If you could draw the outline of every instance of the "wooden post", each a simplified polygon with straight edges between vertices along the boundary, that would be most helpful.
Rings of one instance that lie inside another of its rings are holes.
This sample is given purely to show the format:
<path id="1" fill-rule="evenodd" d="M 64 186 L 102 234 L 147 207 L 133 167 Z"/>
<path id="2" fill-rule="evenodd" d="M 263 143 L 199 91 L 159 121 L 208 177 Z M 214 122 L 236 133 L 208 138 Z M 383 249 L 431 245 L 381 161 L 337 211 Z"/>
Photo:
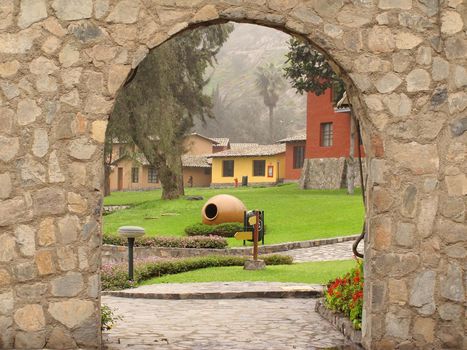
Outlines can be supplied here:
<path id="1" fill-rule="evenodd" d="M 257 210 L 255 210 L 256 224 L 255 222 L 254 228 L 254 232 L 253 239 L 254 243 L 253 252 L 253 258 L 255 261 L 258 260 L 258 238 L 259 234 L 258 230 L 259 222 L 259 211 Z"/>

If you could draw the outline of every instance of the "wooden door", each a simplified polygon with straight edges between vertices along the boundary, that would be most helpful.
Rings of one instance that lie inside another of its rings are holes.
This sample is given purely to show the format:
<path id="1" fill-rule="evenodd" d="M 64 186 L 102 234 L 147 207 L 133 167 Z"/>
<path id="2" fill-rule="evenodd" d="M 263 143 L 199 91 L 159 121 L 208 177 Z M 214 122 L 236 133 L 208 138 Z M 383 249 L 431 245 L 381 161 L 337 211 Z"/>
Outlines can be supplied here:
<path id="1" fill-rule="evenodd" d="M 120 192 L 123 188 L 123 169 L 124 168 L 120 167 L 118 169 L 118 189 Z"/>

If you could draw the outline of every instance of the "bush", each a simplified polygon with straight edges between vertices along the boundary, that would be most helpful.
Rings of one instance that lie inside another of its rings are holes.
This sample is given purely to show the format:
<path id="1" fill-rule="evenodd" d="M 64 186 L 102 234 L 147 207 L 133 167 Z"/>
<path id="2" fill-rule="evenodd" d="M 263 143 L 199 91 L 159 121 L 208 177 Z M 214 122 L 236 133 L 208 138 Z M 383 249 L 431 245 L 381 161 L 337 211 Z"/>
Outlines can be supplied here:
<path id="1" fill-rule="evenodd" d="M 135 239 L 135 246 L 140 247 L 158 247 L 181 248 L 191 248 L 222 249 L 227 247 L 228 243 L 224 238 L 217 236 L 201 236 L 183 237 L 161 236 L 157 236 L 153 237 L 143 237 Z M 103 243 L 105 244 L 127 246 L 127 239 L 116 235 L 104 234 L 103 237 Z"/>
<path id="2" fill-rule="evenodd" d="M 234 237 L 235 233 L 243 230 L 243 225 L 239 223 L 225 223 L 217 225 L 209 225 L 198 223 L 185 228 L 185 233 L 189 236 L 199 236 L 197 235 L 203 236 L 214 235 L 222 237 Z"/>
<path id="3" fill-rule="evenodd" d="M 291 256 L 283 255 L 273 254 L 271 255 L 263 255 L 259 257 L 260 259 L 264 260 L 266 265 L 289 265 L 293 263 L 293 257 Z"/>
<path id="4" fill-rule="evenodd" d="M 104 331 L 110 330 L 117 322 L 117 320 L 121 320 L 123 316 L 116 316 L 114 312 L 109 306 L 105 305 L 101 305 L 101 330 Z"/>
<path id="5" fill-rule="evenodd" d="M 357 260 L 357 266 L 355 267 L 343 277 L 329 282 L 325 291 L 325 303 L 327 307 L 334 311 L 341 312 L 350 318 L 355 329 L 361 329 L 363 302 L 363 286 L 364 282 L 363 273 L 363 264 L 362 260 Z"/>
<path id="6" fill-rule="evenodd" d="M 226 266 L 243 266 L 247 258 L 240 256 L 210 256 L 180 259 L 150 260 L 141 260 L 136 262 L 134 268 L 134 281 L 128 281 L 128 270 L 127 263 L 103 265 L 101 273 L 102 290 L 115 290 L 129 288 L 133 287 L 145 280 L 170 274 L 175 274 L 203 268 Z M 267 256 L 262 256 L 267 265 L 279 265 L 292 263 L 292 258 L 288 256 L 269 255 Z"/>

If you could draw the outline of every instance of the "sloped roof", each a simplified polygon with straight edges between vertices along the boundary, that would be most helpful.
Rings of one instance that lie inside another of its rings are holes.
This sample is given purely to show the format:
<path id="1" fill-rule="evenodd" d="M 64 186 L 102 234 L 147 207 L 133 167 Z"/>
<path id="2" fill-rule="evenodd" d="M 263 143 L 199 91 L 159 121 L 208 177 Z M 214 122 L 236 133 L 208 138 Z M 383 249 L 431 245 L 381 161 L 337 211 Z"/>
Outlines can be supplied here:
<path id="1" fill-rule="evenodd" d="M 212 162 L 207 156 L 193 155 L 182 155 L 182 167 L 194 167 L 207 168 L 211 167 Z M 151 166 L 147 159 L 143 154 L 137 154 L 132 157 L 125 155 L 119 158 L 112 162 L 112 165 L 116 165 L 122 160 L 126 158 L 133 160 L 139 163 L 144 166 Z"/>
<path id="2" fill-rule="evenodd" d="M 145 156 L 141 153 L 136 153 L 138 154 L 134 154 L 131 156 L 127 154 L 126 154 L 119 158 L 115 160 L 111 163 L 111 165 L 115 165 L 119 163 L 122 160 L 127 158 L 131 160 L 133 160 L 141 164 L 142 165 L 150 165 L 150 164 Z"/>
<path id="3" fill-rule="evenodd" d="M 227 147 L 229 143 L 230 139 L 228 138 L 212 138 L 213 141 L 217 142 L 217 145 L 214 146 L 218 147 Z"/>
<path id="4" fill-rule="evenodd" d="M 207 156 L 193 155 L 183 155 L 182 158 L 182 166 L 185 167 L 207 168 L 211 168 L 211 160 L 206 157 Z"/>
<path id="5" fill-rule="evenodd" d="M 242 149 L 254 146 L 260 144 L 254 143 L 231 143 L 230 146 L 231 149 Z"/>
<path id="6" fill-rule="evenodd" d="M 186 136 L 197 136 L 199 137 L 207 140 L 210 141 L 218 146 L 219 142 L 216 140 L 218 139 L 207 137 L 198 133 L 192 133 Z"/>
<path id="7" fill-rule="evenodd" d="M 255 156 L 268 156 L 280 154 L 285 152 L 285 144 L 264 145 L 254 144 L 250 144 L 249 146 L 245 145 L 241 147 L 234 148 L 220 152 L 208 156 L 212 158 L 227 157 Z"/>
<path id="8" fill-rule="evenodd" d="M 306 141 L 306 134 L 304 133 L 302 134 L 300 134 L 286 138 L 282 139 L 276 142 L 279 143 L 283 143 L 299 141 Z"/>

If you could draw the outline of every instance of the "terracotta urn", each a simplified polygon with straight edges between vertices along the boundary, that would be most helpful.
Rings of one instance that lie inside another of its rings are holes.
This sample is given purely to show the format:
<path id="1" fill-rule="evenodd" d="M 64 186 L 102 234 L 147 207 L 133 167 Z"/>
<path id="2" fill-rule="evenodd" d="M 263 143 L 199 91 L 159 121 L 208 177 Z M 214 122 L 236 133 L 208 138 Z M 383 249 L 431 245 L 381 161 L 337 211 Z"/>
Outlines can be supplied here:
<path id="1" fill-rule="evenodd" d="M 215 225 L 223 223 L 232 222 L 236 222 L 243 223 L 243 213 L 247 210 L 243 202 L 237 198 L 231 195 L 221 194 L 213 197 L 208 200 L 203 207 L 201 212 L 202 216 L 202 220 L 204 224 Z"/>

